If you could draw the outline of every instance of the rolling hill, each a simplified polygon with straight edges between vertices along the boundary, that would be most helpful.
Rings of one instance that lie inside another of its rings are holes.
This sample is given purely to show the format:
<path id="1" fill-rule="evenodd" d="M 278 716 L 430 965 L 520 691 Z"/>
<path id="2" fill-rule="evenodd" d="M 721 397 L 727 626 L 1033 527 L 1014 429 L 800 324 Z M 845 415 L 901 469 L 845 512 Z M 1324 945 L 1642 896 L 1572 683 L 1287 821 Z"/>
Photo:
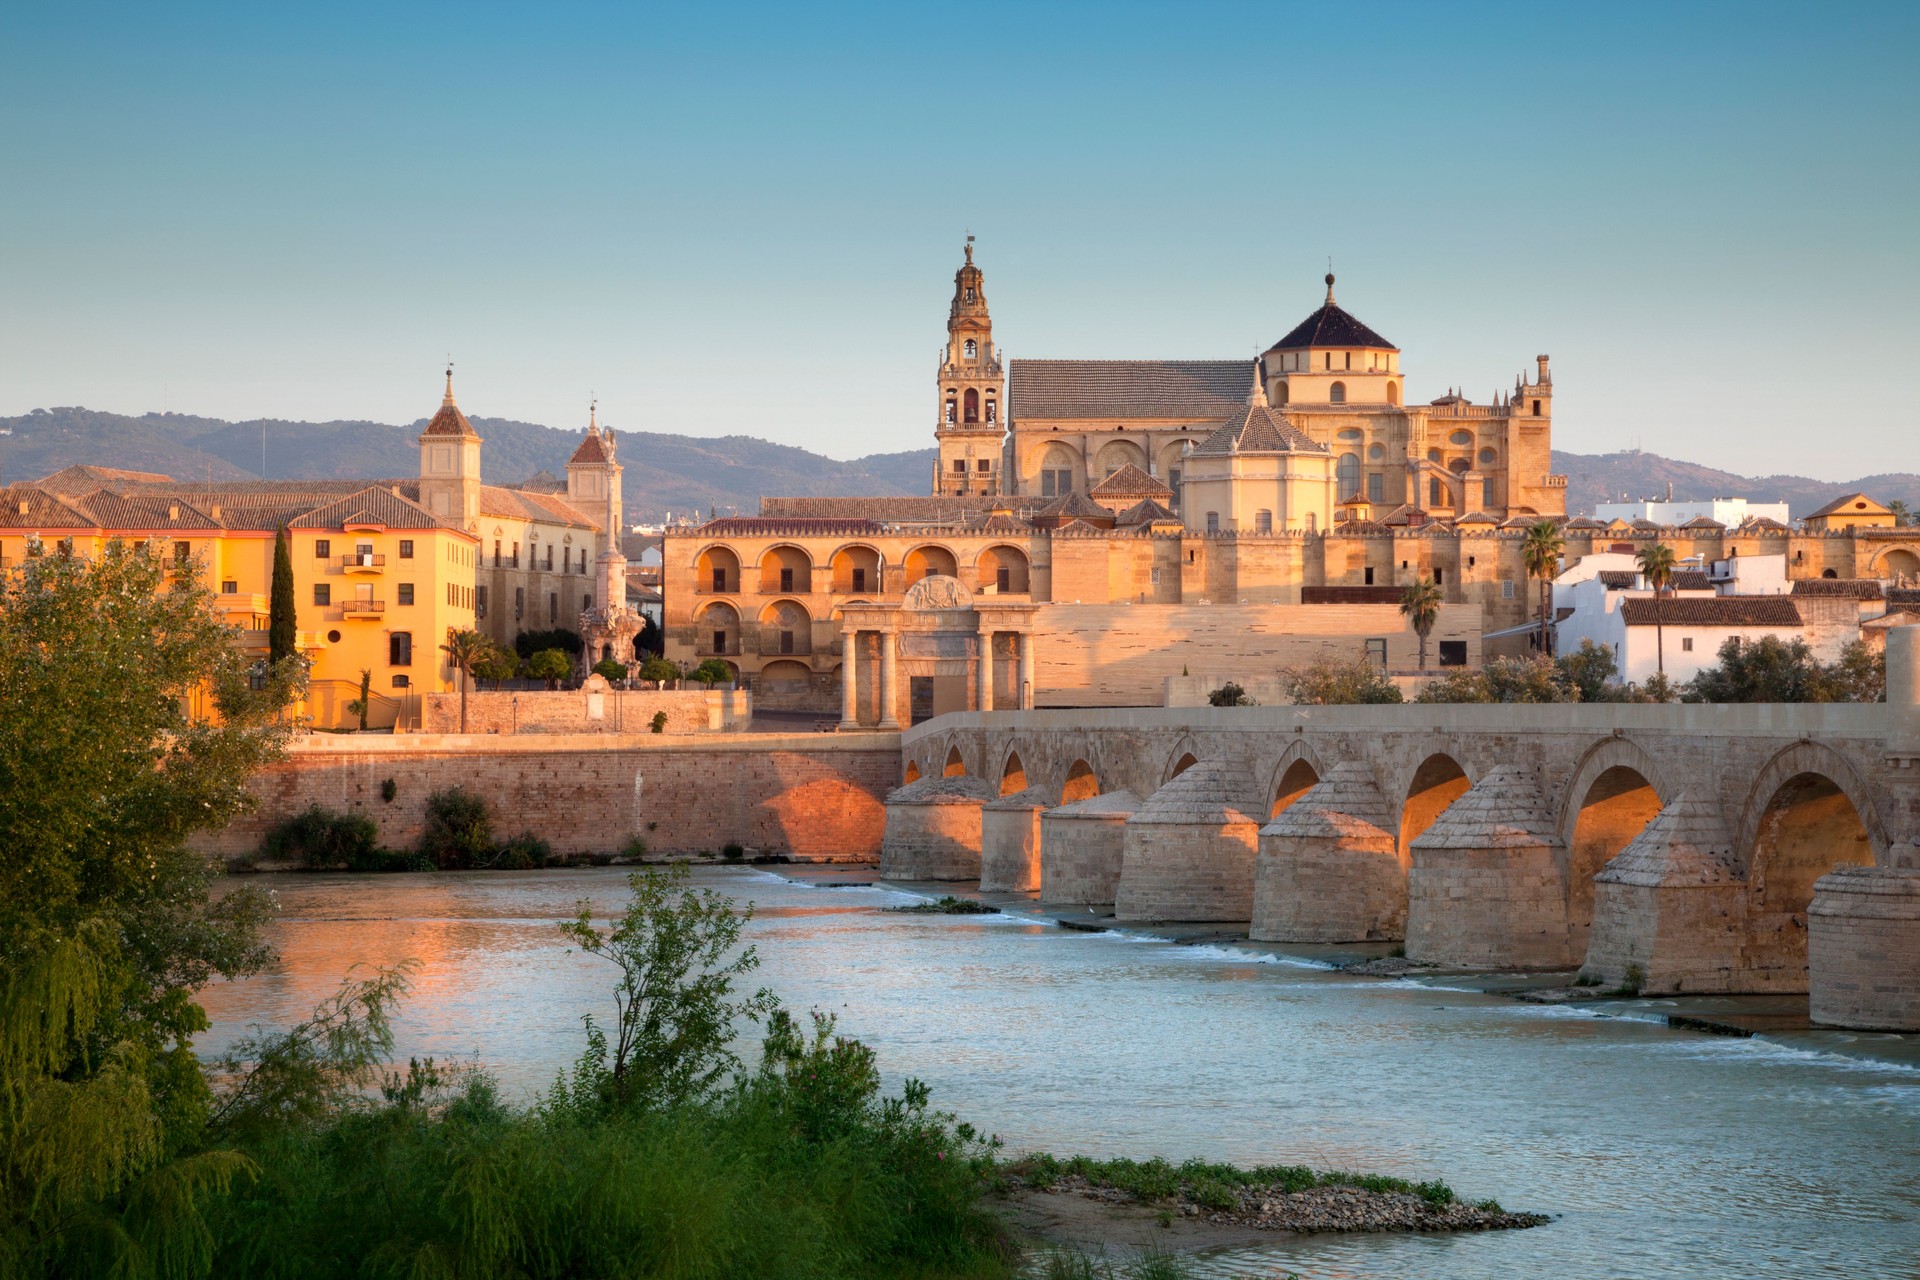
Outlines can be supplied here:
<path id="1" fill-rule="evenodd" d="M 277 420 L 227 421 L 182 414 L 119 415 L 63 406 L 0 420 L 0 483 L 30 480 L 78 462 L 168 473 L 183 480 L 298 479 L 409 476 L 417 471 L 416 435 L 426 420 L 400 426 L 363 421 L 298 422 Z M 635 521 L 658 521 L 668 514 L 755 513 L 762 495 L 796 496 L 921 494 L 927 492 L 933 448 L 841 460 L 747 436 L 700 438 L 665 433 L 621 432 L 620 447 L 627 511 Z M 1679 499 L 1737 495 L 1760 501 L 1788 501 L 1797 517 L 1844 493 L 1860 489 L 1884 501 L 1900 499 L 1920 508 L 1920 474 L 1896 471 L 1835 483 L 1788 475 L 1748 476 L 1637 451 L 1590 455 L 1554 452 L 1554 469 L 1569 476 L 1569 512 L 1589 512 L 1601 501 L 1672 494 Z M 542 470 L 561 476 L 580 432 L 503 419 L 472 418 L 484 441 L 484 467 L 489 480 L 514 484 Z"/>

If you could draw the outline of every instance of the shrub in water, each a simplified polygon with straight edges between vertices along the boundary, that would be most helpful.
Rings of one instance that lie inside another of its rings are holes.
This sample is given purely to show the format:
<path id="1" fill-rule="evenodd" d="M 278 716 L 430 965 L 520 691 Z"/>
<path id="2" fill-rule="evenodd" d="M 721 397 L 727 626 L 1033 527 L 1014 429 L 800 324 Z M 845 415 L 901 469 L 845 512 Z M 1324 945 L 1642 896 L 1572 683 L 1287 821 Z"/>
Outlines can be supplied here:
<path id="1" fill-rule="evenodd" d="M 262 842 L 261 857 L 279 861 L 293 860 L 316 869 L 332 869 L 344 866 L 357 870 L 372 869 L 365 864 L 378 858 L 376 823 L 363 814 L 336 812 L 316 804 L 270 828 Z"/>
<path id="2" fill-rule="evenodd" d="M 461 787 L 455 787 L 430 794 L 426 807 L 426 820 L 418 851 L 441 869 L 461 869 L 485 865 L 491 861 L 494 851 L 489 812 L 484 798 Z"/>
<path id="3" fill-rule="evenodd" d="M 521 870 L 545 867 L 551 860 L 552 851 L 549 843 L 531 832 L 524 832 L 507 842 L 492 864 L 496 869 L 511 870 Z"/>
<path id="4" fill-rule="evenodd" d="M 633 860 L 640 860 L 645 858 L 649 851 L 647 842 L 637 834 L 628 839 L 621 851 L 621 856 Z"/>

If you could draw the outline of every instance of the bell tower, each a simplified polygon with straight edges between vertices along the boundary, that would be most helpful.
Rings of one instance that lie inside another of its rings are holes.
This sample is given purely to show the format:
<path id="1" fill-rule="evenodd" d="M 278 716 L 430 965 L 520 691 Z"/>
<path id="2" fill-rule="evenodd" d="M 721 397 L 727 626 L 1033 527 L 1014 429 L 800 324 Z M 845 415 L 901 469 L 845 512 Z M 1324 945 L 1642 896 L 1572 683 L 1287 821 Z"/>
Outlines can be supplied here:
<path id="1" fill-rule="evenodd" d="M 930 492 L 937 496 L 997 495 L 1002 492 L 1001 462 L 1004 433 L 1000 416 L 1004 385 L 1003 362 L 992 341 L 991 322 L 980 269 L 973 262 L 973 236 L 966 237 L 965 262 L 956 274 L 948 325 L 948 337 L 938 370 L 936 439 L 940 450 Z"/>

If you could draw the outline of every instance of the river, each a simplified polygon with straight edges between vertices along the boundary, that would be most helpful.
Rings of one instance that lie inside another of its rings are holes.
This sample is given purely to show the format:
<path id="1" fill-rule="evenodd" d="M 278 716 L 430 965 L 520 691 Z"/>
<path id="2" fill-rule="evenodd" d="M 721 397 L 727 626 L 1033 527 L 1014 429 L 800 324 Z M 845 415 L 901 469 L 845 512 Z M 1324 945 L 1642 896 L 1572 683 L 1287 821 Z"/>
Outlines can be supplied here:
<path id="1" fill-rule="evenodd" d="M 910 1074 L 931 1084 L 935 1103 L 1002 1137 L 1010 1150 L 1308 1164 L 1447 1180 L 1459 1193 L 1557 1217 L 1539 1230 L 1453 1236 L 1319 1236 L 1210 1257 L 1207 1275 L 1264 1276 L 1292 1271 L 1311 1280 L 1515 1277 L 1920 1277 L 1920 1069 L 1871 1056 L 1879 1037 L 1830 1035 L 1796 1044 L 1674 1031 L 1656 1020 L 1542 1006 L 1412 982 L 1353 979 L 1307 964 L 1108 933 L 1079 933 L 1015 916 L 902 916 L 880 908 L 915 900 L 893 890 L 802 885 L 756 869 L 709 868 L 695 877 L 757 907 L 747 934 L 764 959 L 759 978 L 792 1007 L 832 1009 L 844 1031 L 875 1046 L 891 1087 Z M 607 965 L 568 950 L 554 925 L 584 895 L 605 915 L 625 899 L 621 870 L 252 878 L 279 896 L 276 970 L 204 993 L 214 1027 L 201 1046 L 214 1052 L 251 1024 L 280 1027 L 302 1018 L 352 967 L 416 958 L 421 966 L 397 1025 L 400 1053 L 479 1061 L 517 1097 L 540 1091 L 581 1049 L 580 1015 L 611 1016 Z"/>

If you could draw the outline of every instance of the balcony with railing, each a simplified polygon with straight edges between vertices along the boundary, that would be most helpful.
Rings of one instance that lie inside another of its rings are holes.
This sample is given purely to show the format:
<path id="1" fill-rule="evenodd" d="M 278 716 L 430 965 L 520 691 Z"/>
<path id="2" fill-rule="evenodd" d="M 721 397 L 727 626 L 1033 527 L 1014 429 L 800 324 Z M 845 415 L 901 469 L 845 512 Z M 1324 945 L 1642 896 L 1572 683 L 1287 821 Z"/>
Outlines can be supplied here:
<path id="1" fill-rule="evenodd" d="M 387 606 L 387 601 L 365 598 L 356 598 L 343 601 L 340 606 L 345 617 L 350 619 L 355 618 L 377 619 L 383 616 Z"/>
<path id="2" fill-rule="evenodd" d="M 348 573 L 383 573 L 386 559 L 383 553 L 347 553 L 340 557 L 341 568 Z"/>

